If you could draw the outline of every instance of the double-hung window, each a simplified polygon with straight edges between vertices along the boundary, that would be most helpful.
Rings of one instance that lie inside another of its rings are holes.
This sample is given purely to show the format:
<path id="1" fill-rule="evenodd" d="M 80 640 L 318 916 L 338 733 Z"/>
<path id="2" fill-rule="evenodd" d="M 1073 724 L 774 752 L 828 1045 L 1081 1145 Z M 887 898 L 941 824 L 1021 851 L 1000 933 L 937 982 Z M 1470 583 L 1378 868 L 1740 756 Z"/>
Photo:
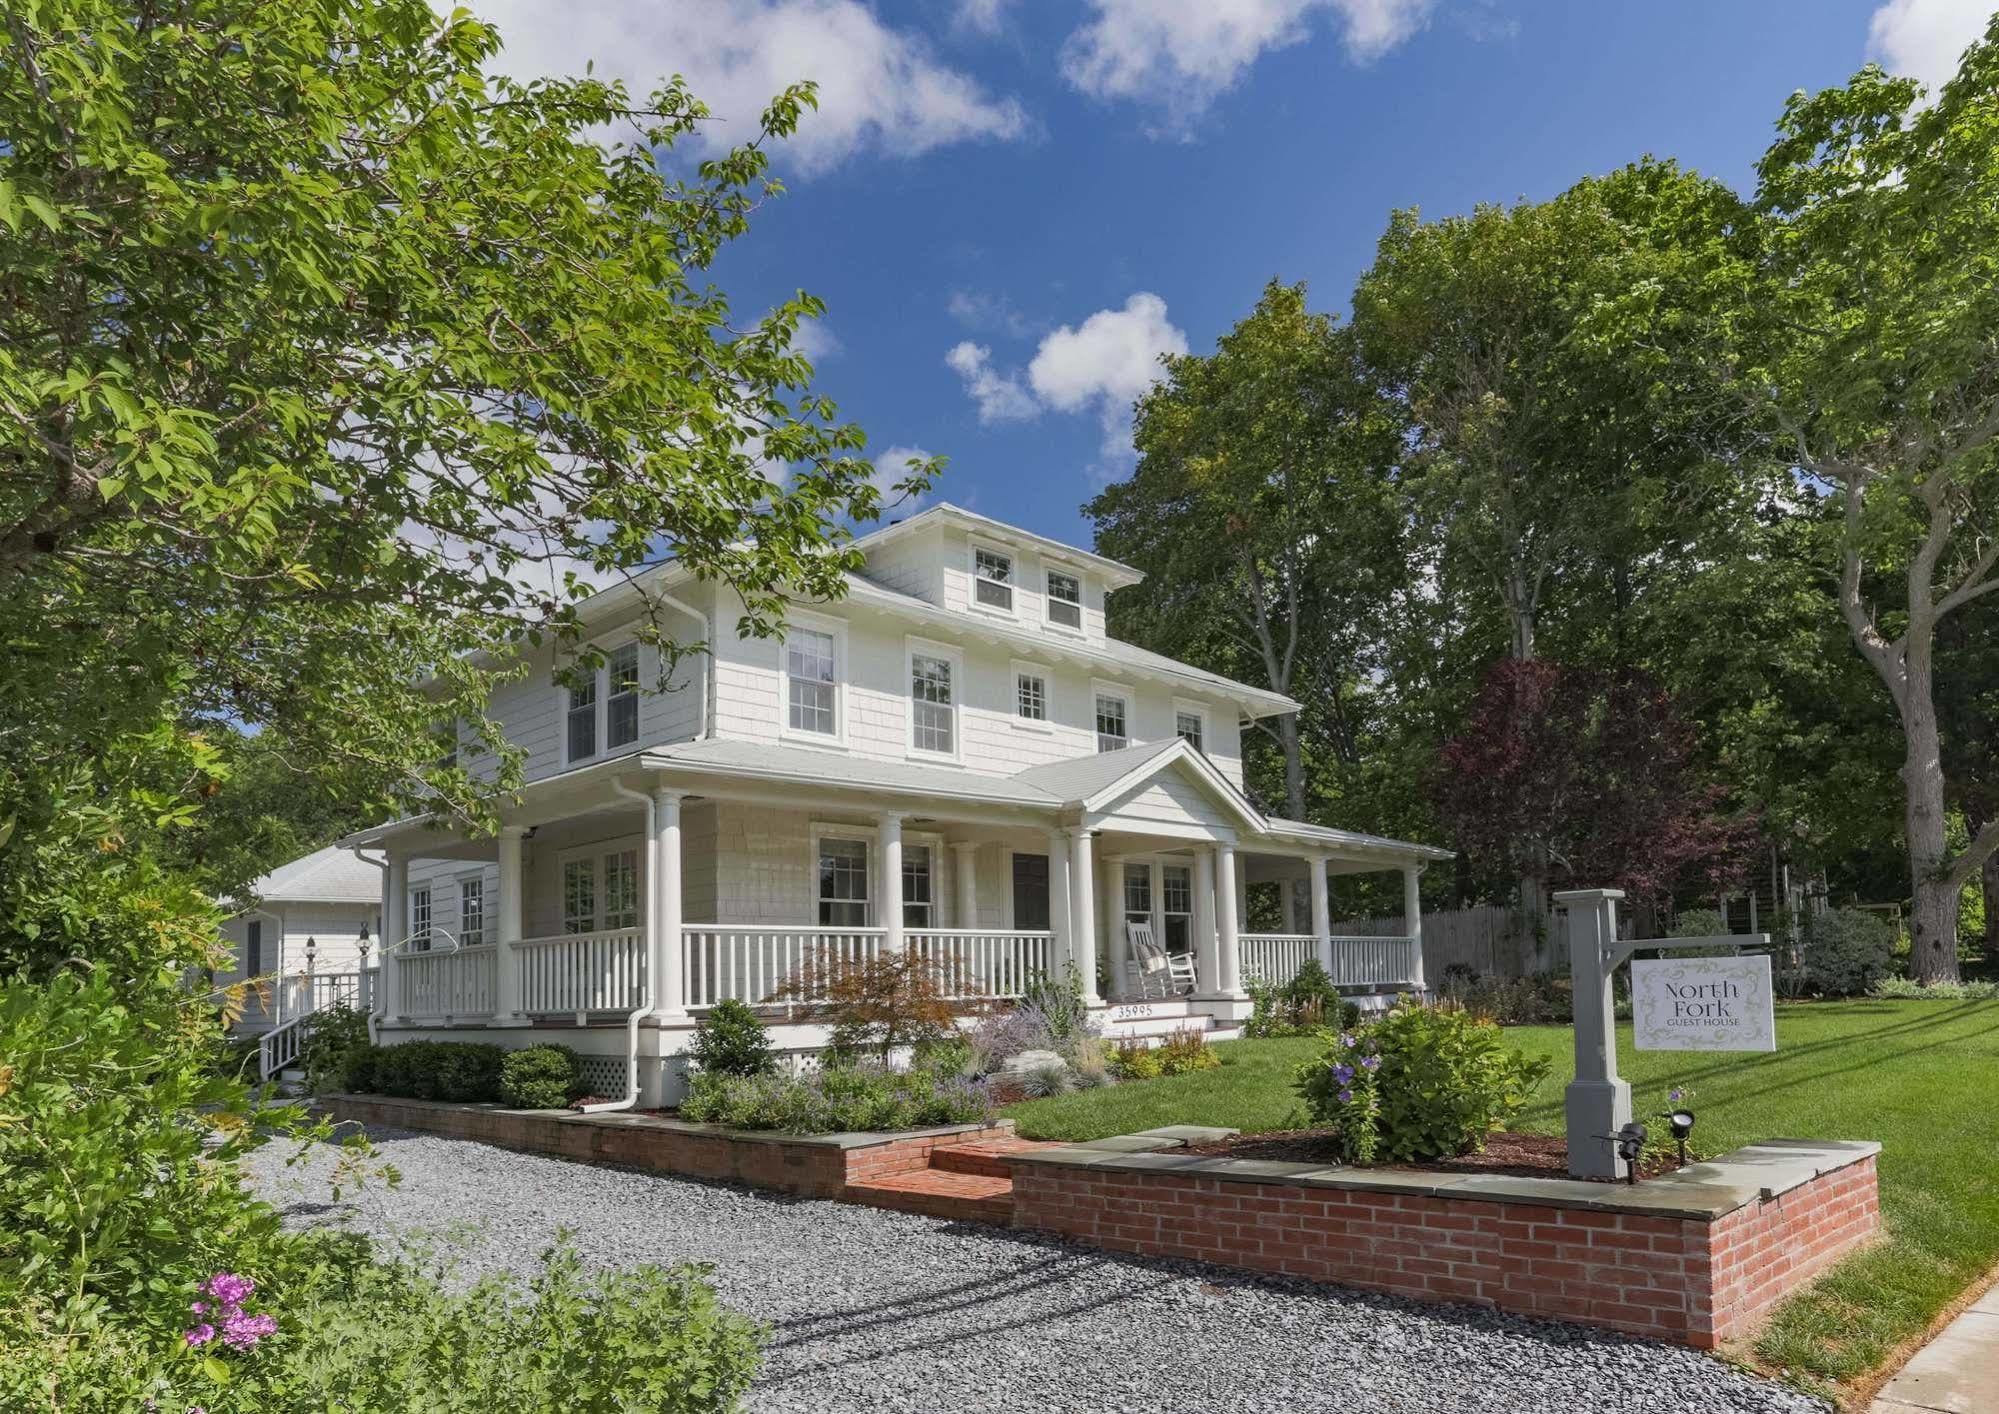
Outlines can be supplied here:
<path id="1" fill-rule="evenodd" d="M 955 755 L 955 702 L 953 690 L 953 663 L 945 657 L 919 651 L 912 653 L 910 660 L 911 702 L 911 745 L 916 751 L 946 755 Z"/>
<path id="2" fill-rule="evenodd" d="M 974 548 L 974 591 L 976 603 L 981 606 L 1011 613 L 1014 607 L 1014 579 L 1012 558 L 1000 551 Z"/>
<path id="3" fill-rule="evenodd" d="M 597 680 L 592 674 L 572 684 L 567 690 L 565 719 L 567 759 L 573 762 L 586 759 L 597 754 Z"/>
<path id="4" fill-rule="evenodd" d="M 564 934 L 575 935 L 592 933 L 601 928 L 606 930 L 638 928 L 641 920 L 641 882 L 638 850 L 630 848 L 568 858 L 562 861 L 561 884 Z"/>
<path id="5" fill-rule="evenodd" d="M 565 934 L 574 935 L 593 932 L 597 925 L 597 892 L 596 861 L 586 857 L 564 860 L 562 867 L 563 930 Z"/>
<path id="6" fill-rule="evenodd" d="M 409 912 L 409 924 L 408 933 L 415 951 L 427 951 L 431 948 L 432 915 L 432 891 L 427 885 L 410 889 L 408 896 Z"/>
<path id="7" fill-rule="evenodd" d="M 1161 906 L 1165 935 L 1162 941 L 1170 953 L 1185 953 L 1191 949 L 1192 897 L 1191 868 L 1181 865 L 1165 865 L 1162 869 L 1162 895 Z"/>
<path id="8" fill-rule="evenodd" d="M 603 901 L 604 907 L 603 926 L 607 929 L 628 929 L 638 927 L 640 919 L 640 890 L 638 856 L 635 848 L 607 853 L 602 860 Z"/>
<path id="9" fill-rule="evenodd" d="M 902 872 L 903 917 L 906 926 L 925 928 L 933 926 L 935 908 L 931 847 L 905 843 L 903 849 Z"/>
<path id="10" fill-rule="evenodd" d="M 459 941 L 461 946 L 468 947 L 482 946 L 486 941 L 483 878 L 478 876 L 463 878 L 459 884 Z"/>
<path id="11" fill-rule="evenodd" d="M 1077 576 L 1057 571 L 1049 571 L 1046 578 L 1046 613 L 1050 623 L 1074 629 L 1082 628 L 1081 585 Z"/>
<path id="12" fill-rule="evenodd" d="M 1184 710 L 1176 710 L 1176 733 L 1179 738 L 1187 742 L 1197 751 L 1204 751 L 1204 718 L 1199 712 Z"/>
<path id="13" fill-rule="evenodd" d="M 1123 887 L 1124 919 L 1130 923 L 1150 924 L 1152 915 L 1151 873 L 1149 865 L 1129 863 L 1124 866 Z"/>
<path id="14" fill-rule="evenodd" d="M 1040 723 L 1048 721 L 1048 695 L 1046 677 L 1040 674 L 1021 671 L 1016 673 L 1016 715 L 1021 720 Z"/>
<path id="15" fill-rule="evenodd" d="M 826 837 L 818 845 L 817 922 L 826 927 L 857 928 L 868 926 L 869 886 L 869 855 L 866 841 Z"/>
<path id="16" fill-rule="evenodd" d="M 635 743 L 639 734 L 639 653 L 637 643 L 628 643 L 613 651 L 607 661 L 606 739 L 608 747 L 614 748 Z"/>
<path id="17" fill-rule="evenodd" d="M 787 630 L 785 653 L 788 688 L 787 723 L 791 731 L 834 737 L 838 736 L 836 650 L 836 641 L 832 633 L 794 627 Z"/>
<path id="18" fill-rule="evenodd" d="M 1130 744 L 1127 724 L 1128 700 L 1119 694 L 1100 691 L 1095 694 L 1095 712 L 1098 752 L 1118 751 Z"/>

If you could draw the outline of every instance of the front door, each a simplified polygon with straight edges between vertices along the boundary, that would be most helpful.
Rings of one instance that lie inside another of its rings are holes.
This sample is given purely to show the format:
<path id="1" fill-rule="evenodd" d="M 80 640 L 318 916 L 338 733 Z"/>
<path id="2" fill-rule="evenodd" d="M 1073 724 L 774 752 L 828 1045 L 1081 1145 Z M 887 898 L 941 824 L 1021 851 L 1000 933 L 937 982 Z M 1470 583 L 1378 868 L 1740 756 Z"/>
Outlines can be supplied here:
<path id="1" fill-rule="evenodd" d="M 1050 926 L 1049 861 L 1047 855 L 1015 853 L 1012 858 L 1012 878 L 1013 928 L 1025 931 L 1046 931 Z"/>

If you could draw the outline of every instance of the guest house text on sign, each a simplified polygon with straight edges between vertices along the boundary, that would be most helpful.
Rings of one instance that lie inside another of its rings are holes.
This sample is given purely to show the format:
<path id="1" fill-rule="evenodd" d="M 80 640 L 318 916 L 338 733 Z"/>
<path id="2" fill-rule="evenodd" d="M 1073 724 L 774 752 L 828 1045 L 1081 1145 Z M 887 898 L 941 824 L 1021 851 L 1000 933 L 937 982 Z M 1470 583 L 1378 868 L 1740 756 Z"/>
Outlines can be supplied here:
<path id="1" fill-rule="evenodd" d="M 1640 1050 L 1733 1051 L 1772 1051 L 1776 1050 L 1770 960 L 1767 955 L 1632 960 L 1634 1047 Z"/>

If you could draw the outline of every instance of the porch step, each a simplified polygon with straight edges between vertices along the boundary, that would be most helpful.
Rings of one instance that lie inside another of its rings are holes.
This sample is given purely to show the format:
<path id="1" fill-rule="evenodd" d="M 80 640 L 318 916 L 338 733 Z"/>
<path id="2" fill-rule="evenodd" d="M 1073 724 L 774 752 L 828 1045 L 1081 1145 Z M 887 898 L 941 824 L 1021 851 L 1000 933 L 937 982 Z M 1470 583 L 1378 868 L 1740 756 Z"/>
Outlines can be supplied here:
<path id="1" fill-rule="evenodd" d="M 929 1157 L 932 1170 L 1010 1180 L 1011 1170 L 1008 1158 L 1012 1154 L 1048 1147 L 1046 1142 L 1009 1137 L 934 1149 Z"/>
<path id="2" fill-rule="evenodd" d="M 862 1182 L 849 1182 L 843 1192 L 848 1202 L 951 1220 L 972 1221 L 1008 1227 L 1013 1217 L 1012 1179 L 932 1168 L 876 1178 Z"/>

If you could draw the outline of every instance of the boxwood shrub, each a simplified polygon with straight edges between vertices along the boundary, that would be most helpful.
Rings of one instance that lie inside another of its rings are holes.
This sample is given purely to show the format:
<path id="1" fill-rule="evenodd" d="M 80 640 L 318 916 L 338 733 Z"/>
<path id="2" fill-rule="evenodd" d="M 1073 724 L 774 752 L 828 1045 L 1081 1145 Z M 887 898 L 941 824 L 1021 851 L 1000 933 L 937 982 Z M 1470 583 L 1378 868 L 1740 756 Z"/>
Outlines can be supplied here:
<path id="1" fill-rule="evenodd" d="M 340 1085 L 349 1091 L 382 1093 L 392 1096 L 464 1102 L 496 1100 L 500 1097 L 500 1069 L 506 1053 L 499 1045 L 464 1042 L 413 1041 L 386 1047 L 358 1047 L 344 1054 L 340 1070 Z"/>
<path id="2" fill-rule="evenodd" d="M 500 1099 L 511 1107 L 531 1109 L 555 1109 L 565 1107 L 583 1093 L 584 1087 L 578 1055 L 571 1048 L 556 1044 L 539 1044 L 510 1051 L 506 1055 L 500 1070 Z"/>

